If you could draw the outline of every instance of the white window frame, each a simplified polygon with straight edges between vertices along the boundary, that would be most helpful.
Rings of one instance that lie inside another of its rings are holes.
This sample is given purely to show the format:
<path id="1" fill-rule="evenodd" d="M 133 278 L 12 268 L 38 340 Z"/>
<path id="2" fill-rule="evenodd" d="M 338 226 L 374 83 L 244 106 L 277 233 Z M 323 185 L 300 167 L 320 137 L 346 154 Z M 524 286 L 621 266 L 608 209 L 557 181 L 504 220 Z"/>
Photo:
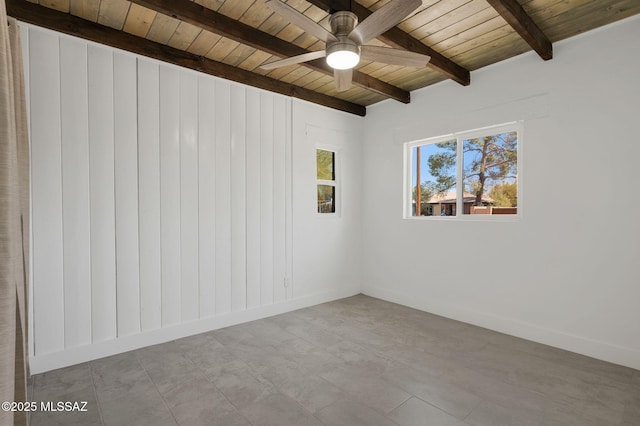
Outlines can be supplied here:
<path id="1" fill-rule="evenodd" d="M 403 218 L 417 220 L 433 220 L 496 221 L 501 222 L 518 220 L 522 217 L 523 205 L 522 189 L 523 185 L 522 160 L 524 134 L 522 121 L 516 121 L 443 135 L 408 142 L 404 143 L 403 152 L 403 168 L 404 172 L 403 189 Z M 463 192 L 464 188 L 463 183 L 464 164 L 463 155 L 463 140 L 495 134 L 505 133 L 516 131 L 518 136 L 517 157 L 517 186 L 518 204 L 517 213 L 512 215 L 478 215 L 464 214 Z M 414 184 L 412 180 L 413 148 L 424 145 L 444 142 L 453 140 L 457 141 L 456 150 L 456 216 L 413 216 L 412 205 L 412 193 Z"/>
<path id="2" fill-rule="evenodd" d="M 341 217 L 341 210 L 342 206 L 341 197 L 340 175 L 341 171 L 340 161 L 341 159 L 340 150 L 334 146 L 320 144 L 316 144 L 314 152 L 314 175 L 316 176 L 315 185 L 316 215 L 323 217 Z M 334 172 L 335 180 L 327 180 L 317 179 L 317 150 L 333 152 L 334 156 Z M 334 194 L 335 212 L 331 213 L 322 213 L 317 211 L 317 185 L 326 185 L 334 187 Z"/>

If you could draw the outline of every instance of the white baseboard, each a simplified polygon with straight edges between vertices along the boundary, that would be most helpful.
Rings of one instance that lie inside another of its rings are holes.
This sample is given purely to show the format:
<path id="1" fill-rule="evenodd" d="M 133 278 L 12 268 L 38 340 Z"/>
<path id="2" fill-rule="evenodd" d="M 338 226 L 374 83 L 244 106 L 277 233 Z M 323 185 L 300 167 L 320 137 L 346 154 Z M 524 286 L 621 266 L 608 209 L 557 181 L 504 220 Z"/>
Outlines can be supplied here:
<path id="1" fill-rule="evenodd" d="M 483 312 L 469 310 L 436 302 L 418 299 L 413 295 L 401 293 L 378 287 L 368 287 L 363 290 L 363 294 L 463 322 L 521 338 L 566 350 L 609 362 L 640 370 L 640 351 L 578 336 L 551 329 L 544 328 L 533 324 L 498 316 Z"/>
<path id="2" fill-rule="evenodd" d="M 66 349 L 62 351 L 30 357 L 30 370 L 32 375 L 93 360 L 197 334 L 263 318 L 355 295 L 360 291 L 346 290 L 338 291 L 324 292 L 276 303 L 272 305 L 262 306 L 243 311 L 235 312 L 149 331 L 83 346 Z"/>

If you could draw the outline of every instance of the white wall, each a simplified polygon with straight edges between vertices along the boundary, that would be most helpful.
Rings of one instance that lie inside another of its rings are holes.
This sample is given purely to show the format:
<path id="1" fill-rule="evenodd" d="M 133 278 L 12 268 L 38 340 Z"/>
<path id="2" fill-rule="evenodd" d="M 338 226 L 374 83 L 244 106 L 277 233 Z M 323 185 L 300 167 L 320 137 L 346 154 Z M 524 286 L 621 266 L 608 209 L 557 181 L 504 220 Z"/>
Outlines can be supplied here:
<path id="1" fill-rule="evenodd" d="M 413 93 L 411 105 L 385 102 L 369 108 L 365 122 L 363 158 L 363 230 L 363 289 L 365 293 L 485 327 L 640 369 L 640 265 L 640 198 L 638 194 L 640 150 L 636 135 L 640 106 L 640 58 L 636 53 L 640 47 L 640 17 L 635 17 L 554 45 L 554 60 L 545 63 L 532 52 L 473 73 L 470 88 L 446 82 Z M 407 141 L 512 121 L 524 119 L 523 162 L 520 199 L 522 218 L 515 222 L 416 221 L 402 219 L 402 144 Z"/>
<path id="2" fill-rule="evenodd" d="M 293 108 L 297 123 L 310 123 L 341 135 L 335 142 L 343 151 L 347 194 L 354 193 L 360 178 L 359 139 L 348 139 L 362 119 L 251 88 L 42 29 L 25 25 L 22 32 L 29 97 L 32 158 L 32 190 L 33 256 L 31 369 L 35 373 L 313 304 L 360 292 L 358 263 L 345 254 L 359 242 L 360 228 L 350 226 L 360 205 L 356 197 L 345 202 L 346 216 L 328 226 L 319 226 L 315 211 L 315 162 L 299 167 L 297 162 L 315 158 L 315 148 L 302 128 L 292 126 Z M 348 237 L 354 242 L 337 251 L 332 247 Z M 309 267 L 317 261 L 332 261 L 331 267 Z"/>
<path id="3" fill-rule="evenodd" d="M 359 293 L 361 289 L 361 235 L 362 215 L 360 190 L 362 186 L 361 175 L 361 128 L 362 120 L 346 113 L 332 111 L 307 102 L 295 100 L 293 112 L 293 169 L 294 173 L 293 188 L 293 276 L 295 280 L 294 293 L 313 294 L 328 291 L 346 291 L 350 293 Z M 337 214 L 317 214 L 316 171 L 316 151 L 318 147 L 336 151 L 337 184 Z"/>

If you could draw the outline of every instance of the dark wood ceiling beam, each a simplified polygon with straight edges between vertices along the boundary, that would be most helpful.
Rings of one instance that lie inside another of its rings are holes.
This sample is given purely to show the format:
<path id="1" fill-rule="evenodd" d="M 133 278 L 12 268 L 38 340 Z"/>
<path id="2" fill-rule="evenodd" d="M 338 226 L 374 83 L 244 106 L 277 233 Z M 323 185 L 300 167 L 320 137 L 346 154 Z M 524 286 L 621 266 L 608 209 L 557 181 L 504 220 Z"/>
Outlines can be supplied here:
<path id="1" fill-rule="evenodd" d="M 310 51 L 293 44 L 212 10 L 189 0 L 132 0 L 132 2 L 162 14 L 167 15 L 238 42 L 283 58 L 303 54 Z M 355 70 L 353 76 L 353 84 L 380 94 L 386 97 L 395 99 L 404 103 L 410 103 L 410 96 L 409 92 L 372 77 L 367 74 Z M 316 60 L 299 64 L 327 75 L 333 76 L 333 69 L 328 66 L 324 60 Z"/>
<path id="2" fill-rule="evenodd" d="M 539 55 L 543 60 L 549 60 L 553 58 L 552 46 L 551 42 L 535 23 L 522 7 L 516 0 L 488 0 L 488 2 L 503 18 Z"/>
<path id="3" fill-rule="evenodd" d="M 362 116 L 366 115 L 366 107 L 290 84 L 265 76 L 257 74 L 199 56 L 95 23 L 61 12 L 23 0 L 6 0 L 7 14 L 21 21 L 78 37 L 169 63 L 199 71 L 207 74 L 277 93 L 293 97 L 335 109 Z"/>
<path id="4" fill-rule="evenodd" d="M 449 78 L 465 86 L 470 85 L 470 71 L 457 64 L 397 27 L 394 27 L 377 38 L 390 46 L 431 56 L 431 60 L 427 66 L 443 74 Z M 351 11 L 357 15 L 360 22 L 361 22 L 374 12 L 354 1 L 342 0 L 305 0 L 308 2 L 326 11 L 333 10 L 348 10 L 351 6 Z"/>

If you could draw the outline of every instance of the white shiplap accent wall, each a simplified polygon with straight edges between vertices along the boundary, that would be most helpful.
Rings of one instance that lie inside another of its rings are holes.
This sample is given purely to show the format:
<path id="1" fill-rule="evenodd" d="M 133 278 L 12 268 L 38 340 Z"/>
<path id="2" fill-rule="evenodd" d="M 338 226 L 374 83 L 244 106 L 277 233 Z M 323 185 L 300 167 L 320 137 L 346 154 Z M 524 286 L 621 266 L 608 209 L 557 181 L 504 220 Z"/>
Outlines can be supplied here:
<path id="1" fill-rule="evenodd" d="M 23 30 L 27 53 L 31 124 L 33 204 L 33 284 L 34 326 L 32 368 L 37 372 L 216 327 L 211 318 L 230 318 L 249 309 L 255 311 L 291 298 L 283 283 L 291 264 L 286 244 L 290 236 L 291 140 L 290 99 L 30 26 Z M 221 321 L 231 323 L 266 315 L 258 313 Z"/>

